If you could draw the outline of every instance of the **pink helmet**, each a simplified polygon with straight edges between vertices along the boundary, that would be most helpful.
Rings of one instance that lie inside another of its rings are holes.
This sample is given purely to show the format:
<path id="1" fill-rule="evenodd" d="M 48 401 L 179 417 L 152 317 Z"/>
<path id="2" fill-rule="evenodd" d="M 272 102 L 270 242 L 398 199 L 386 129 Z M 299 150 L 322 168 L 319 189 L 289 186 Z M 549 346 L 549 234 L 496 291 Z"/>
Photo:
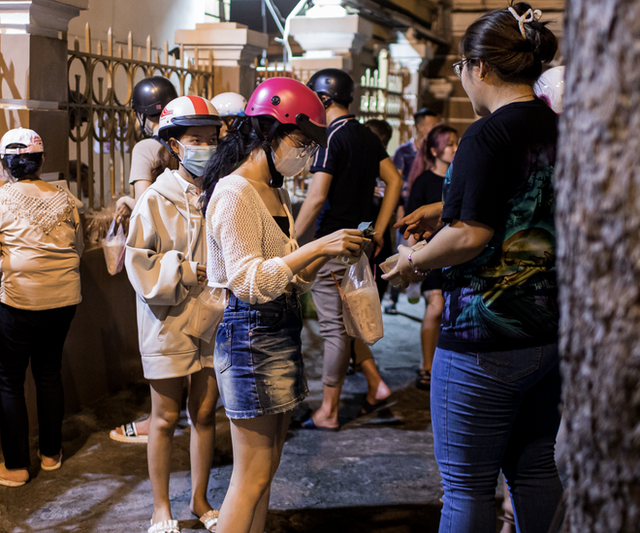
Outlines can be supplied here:
<path id="1" fill-rule="evenodd" d="M 324 107 L 316 93 L 302 83 L 290 78 L 276 77 L 265 80 L 257 87 L 251 96 L 245 108 L 245 114 L 250 117 L 269 116 L 275 118 L 278 123 L 285 125 L 296 125 L 307 137 L 325 148 L 327 140 L 326 129 L 326 117 Z"/>

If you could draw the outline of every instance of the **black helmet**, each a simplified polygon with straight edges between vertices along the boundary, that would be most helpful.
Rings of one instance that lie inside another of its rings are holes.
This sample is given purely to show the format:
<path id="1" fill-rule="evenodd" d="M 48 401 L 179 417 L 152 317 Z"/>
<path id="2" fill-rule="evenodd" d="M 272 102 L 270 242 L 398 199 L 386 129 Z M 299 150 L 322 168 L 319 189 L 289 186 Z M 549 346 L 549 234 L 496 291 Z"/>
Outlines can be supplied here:
<path id="1" fill-rule="evenodd" d="M 316 72 L 308 81 L 307 85 L 322 98 L 323 95 L 340 104 L 347 106 L 353 101 L 354 87 L 354 82 L 349 74 L 342 70 L 333 68 L 327 68 Z M 324 98 L 322 102 L 327 102 Z M 330 102 L 324 106 L 330 105 Z"/>
<path id="2" fill-rule="evenodd" d="M 159 116 L 166 105 L 171 101 L 178 97 L 177 91 L 172 83 L 167 78 L 161 77 L 148 77 L 137 83 L 134 88 L 131 101 L 133 109 L 138 114 L 151 117 Z"/>

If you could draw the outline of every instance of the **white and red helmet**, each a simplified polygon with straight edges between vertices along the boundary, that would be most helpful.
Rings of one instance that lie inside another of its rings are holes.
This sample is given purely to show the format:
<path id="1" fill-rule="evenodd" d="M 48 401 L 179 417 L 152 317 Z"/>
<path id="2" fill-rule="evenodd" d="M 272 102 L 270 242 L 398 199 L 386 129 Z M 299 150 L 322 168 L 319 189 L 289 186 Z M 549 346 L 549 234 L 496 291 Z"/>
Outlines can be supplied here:
<path id="1" fill-rule="evenodd" d="M 173 100 L 165 106 L 160 116 L 158 134 L 161 139 L 168 140 L 171 136 L 171 130 L 176 127 L 215 126 L 219 128 L 222 124 L 220 116 L 218 112 L 211 102 L 202 97 L 196 96 L 183 96 Z"/>
<path id="2" fill-rule="evenodd" d="M 227 117 L 244 116 L 244 112 L 247 101 L 242 95 L 232 92 L 225 92 L 215 96 L 211 101 L 221 117 L 225 118 Z"/>

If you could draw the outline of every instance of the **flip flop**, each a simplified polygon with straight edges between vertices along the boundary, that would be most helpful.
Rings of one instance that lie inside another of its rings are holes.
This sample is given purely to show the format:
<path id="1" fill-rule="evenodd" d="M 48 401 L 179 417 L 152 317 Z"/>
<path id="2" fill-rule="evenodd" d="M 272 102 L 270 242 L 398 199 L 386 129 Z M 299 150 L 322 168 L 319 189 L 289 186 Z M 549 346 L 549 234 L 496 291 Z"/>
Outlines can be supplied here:
<path id="1" fill-rule="evenodd" d="M 417 372 L 418 376 L 416 383 L 416 388 L 427 391 L 430 390 L 431 382 L 431 372 L 427 370 L 421 370 Z"/>
<path id="2" fill-rule="evenodd" d="M 3 478 L 0 477 L 0 486 L 4 486 L 14 488 L 22 486 L 26 484 L 29 480 L 30 479 L 28 479 L 24 481 L 15 481 Z"/>
<path id="3" fill-rule="evenodd" d="M 122 428 L 122 433 L 118 433 L 117 430 L 118 428 L 111 430 L 109 435 L 111 439 L 118 442 L 131 443 L 148 443 L 148 435 L 142 435 L 138 434 L 137 428 L 135 422 L 127 423 L 119 427 Z"/>
<path id="4" fill-rule="evenodd" d="M 0 477 L 0 486 L 13 487 L 11 488 L 19 487 L 24 485 L 28 482 L 30 481 L 30 477 L 26 478 L 28 479 L 24 481 L 15 481 Z M 3 461 L 1 464 L 5 464 Z"/>
<path id="5" fill-rule="evenodd" d="M 179 524 L 177 520 L 165 520 L 151 525 L 148 529 L 148 533 L 180 533 L 181 531 Z"/>
<path id="6" fill-rule="evenodd" d="M 388 399 L 382 400 L 375 404 L 372 404 L 365 398 L 361 409 L 360 416 L 364 416 L 372 413 L 381 409 L 389 406 Z"/>
<path id="7" fill-rule="evenodd" d="M 62 449 L 60 452 L 60 456 L 58 460 L 54 465 L 48 466 L 44 464 L 43 458 L 39 450 L 37 453 L 37 457 L 41 460 L 41 469 L 47 471 L 53 471 L 61 468 L 62 462 Z"/>
<path id="8" fill-rule="evenodd" d="M 310 415 L 308 418 L 304 420 L 299 422 L 298 428 L 301 429 L 314 430 L 330 432 L 336 432 L 340 430 L 340 427 L 328 427 L 318 426 L 314 423 L 313 419 Z"/>
<path id="9" fill-rule="evenodd" d="M 219 514 L 218 510 L 211 509 L 198 518 L 199 520 L 205 527 L 208 531 L 215 532 Z"/>

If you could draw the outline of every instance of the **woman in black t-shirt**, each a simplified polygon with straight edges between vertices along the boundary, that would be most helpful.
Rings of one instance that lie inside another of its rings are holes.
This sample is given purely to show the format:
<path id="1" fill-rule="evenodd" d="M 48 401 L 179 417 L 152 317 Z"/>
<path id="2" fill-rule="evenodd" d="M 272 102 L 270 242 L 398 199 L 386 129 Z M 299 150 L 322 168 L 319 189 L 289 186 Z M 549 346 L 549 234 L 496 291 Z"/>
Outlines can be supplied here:
<path id="1" fill-rule="evenodd" d="M 554 460 L 555 438 L 559 424 L 560 381 L 557 339 L 558 318 L 555 251 L 553 175 L 557 137 L 557 115 L 534 95 L 533 84 L 557 50 L 557 40 L 530 5 L 523 2 L 484 14 L 466 30 L 459 47 L 462 60 L 453 66 L 476 112 L 482 118 L 468 128 L 461 140 L 457 155 L 445 179 L 442 218 L 446 226 L 419 252 L 400 246 L 401 257 L 396 271 L 389 272 L 389 278 L 400 272 L 405 283 L 418 279 L 416 273 L 442 267 L 445 280 L 443 321 L 432 368 L 431 405 L 435 454 L 443 480 L 444 491 L 440 533 L 492 533 L 496 531 L 495 490 L 500 469 L 506 475 L 519 531 L 548 531 L 563 491 Z"/>
<path id="2" fill-rule="evenodd" d="M 415 178 L 414 182 L 409 182 L 409 196 L 407 204 L 407 214 L 411 213 L 420 206 L 441 201 L 444 178 L 457 150 L 458 138 L 456 130 L 444 124 L 440 124 L 435 126 L 421 144 L 417 157 L 422 159 L 422 165 L 425 170 Z M 444 302 L 442 294 L 442 274 L 440 269 L 433 269 L 424 279 L 421 283 L 421 291 L 424 297 L 426 305 L 421 330 L 422 363 L 418 373 L 416 387 L 422 390 L 429 390 L 431 382 L 431 371 L 434 353 L 438 338 Z M 412 236 L 409 240 L 410 247 L 416 242 Z"/>

